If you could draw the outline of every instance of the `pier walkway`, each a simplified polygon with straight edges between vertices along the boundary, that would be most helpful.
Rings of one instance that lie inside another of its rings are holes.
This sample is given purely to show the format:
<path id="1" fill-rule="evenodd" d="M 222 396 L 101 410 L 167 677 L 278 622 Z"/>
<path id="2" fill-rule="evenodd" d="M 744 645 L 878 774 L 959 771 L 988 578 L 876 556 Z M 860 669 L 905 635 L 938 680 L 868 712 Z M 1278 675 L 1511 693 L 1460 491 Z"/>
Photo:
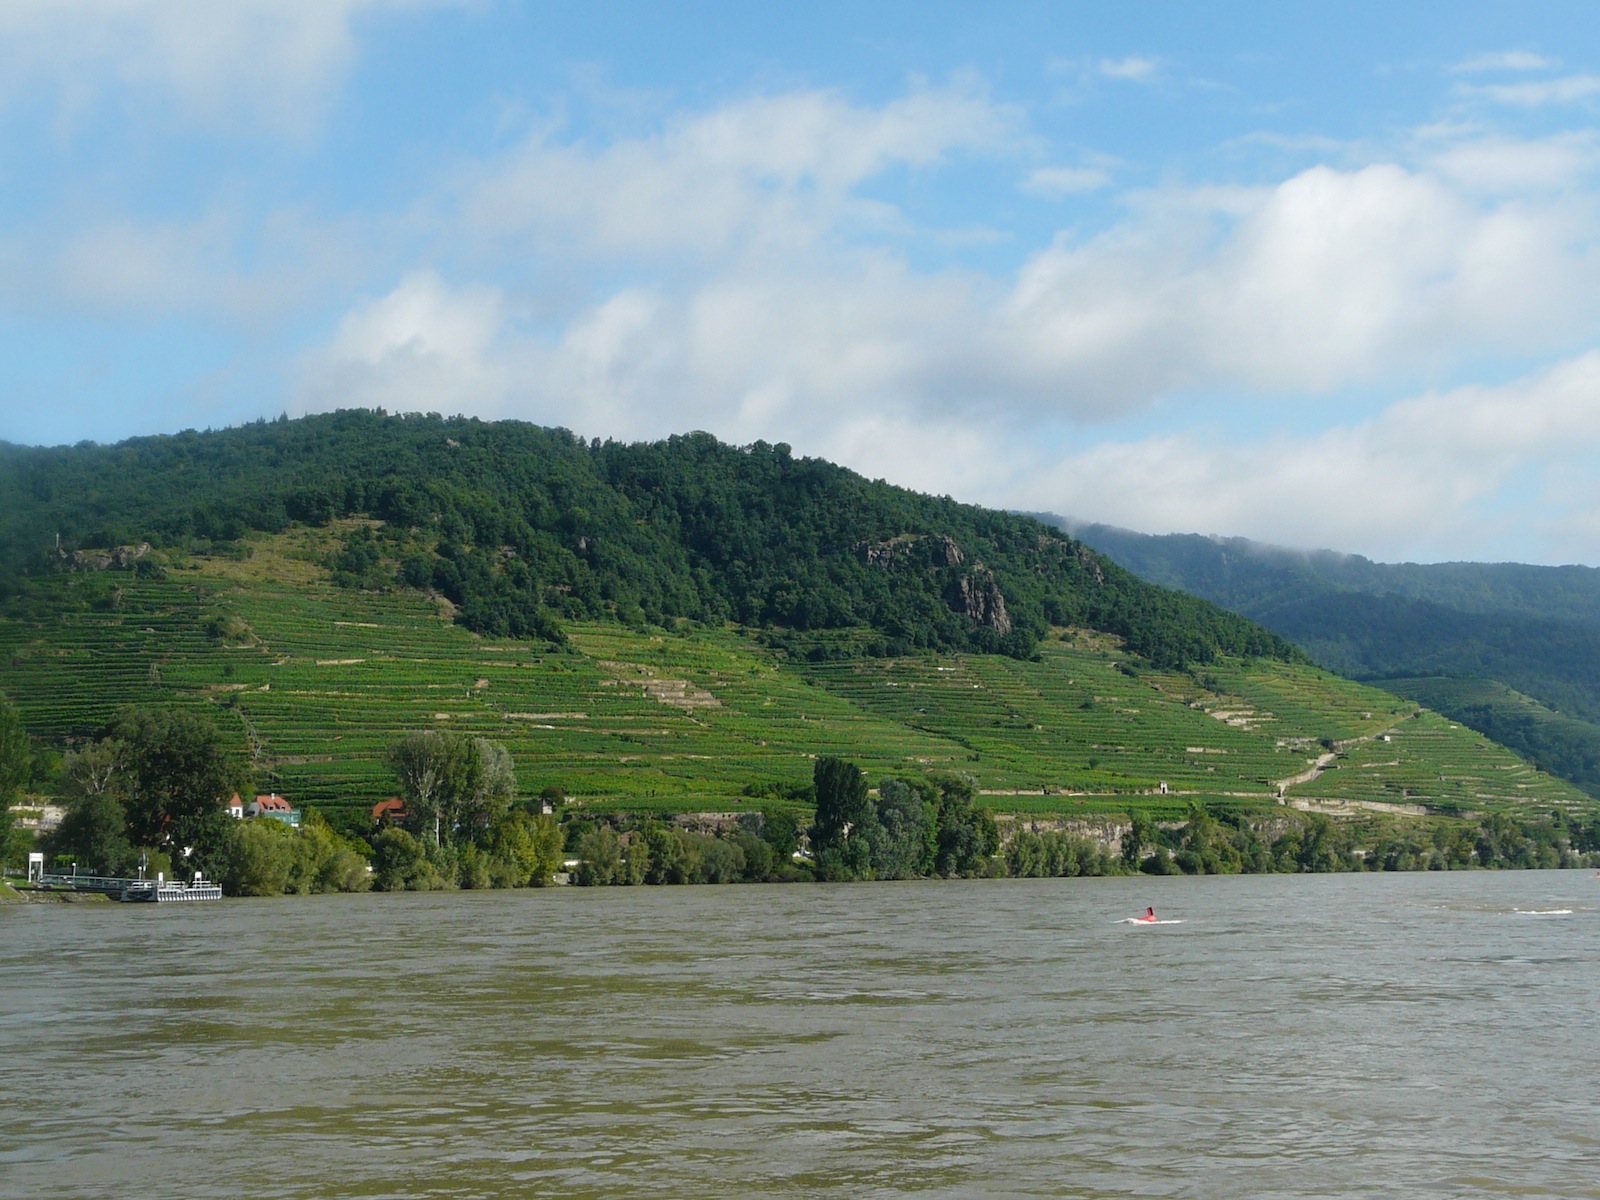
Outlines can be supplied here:
<path id="1" fill-rule="evenodd" d="M 154 879 L 135 879 L 75 873 L 69 874 L 45 872 L 38 861 L 29 861 L 28 883 L 38 888 L 104 894 L 121 901 L 166 903 L 220 900 L 223 893 L 219 885 L 198 875 L 189 883 L 158 877 Z"/>

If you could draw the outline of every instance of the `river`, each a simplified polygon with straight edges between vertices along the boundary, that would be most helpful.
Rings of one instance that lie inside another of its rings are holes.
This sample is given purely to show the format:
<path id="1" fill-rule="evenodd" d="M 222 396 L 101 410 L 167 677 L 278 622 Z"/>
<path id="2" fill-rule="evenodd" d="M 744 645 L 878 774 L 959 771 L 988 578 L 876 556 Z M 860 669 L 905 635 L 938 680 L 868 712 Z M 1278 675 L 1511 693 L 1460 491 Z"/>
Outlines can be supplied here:
<path id="1" fill-rule="evenodd" d="M 174 906 L 23 906 L 0 910 L 0 1197 L 198 1196 L 207 1197 L 1171 1196 L 1176 1197 L 1600 1196 L 1600 878 L 1587 871 L 693 887 L 324 897 Z M 1174 923 L 1144 928 L 1120 922 L 1149 904 Z"/>

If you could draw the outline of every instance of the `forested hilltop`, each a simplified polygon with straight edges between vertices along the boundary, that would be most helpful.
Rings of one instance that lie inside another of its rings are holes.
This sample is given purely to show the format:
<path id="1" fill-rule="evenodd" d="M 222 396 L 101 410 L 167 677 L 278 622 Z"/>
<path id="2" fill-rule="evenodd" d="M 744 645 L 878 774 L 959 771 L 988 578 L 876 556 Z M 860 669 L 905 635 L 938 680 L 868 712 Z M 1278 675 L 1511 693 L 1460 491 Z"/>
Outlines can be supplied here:
<path id="1" fill-rule="evenodd" d="M 1215 605 L 1148 584 L 1046 523 L 895 488 L 818 459 L 794 457 L 786 444 L 730 447 L 701 432 L 644 445 L 594 440 L 523 423 L 351 411 L 219 430 L 54 448 L 0 447 L 0 588 L 18 588 L 17 577 L 108 566 L 159 574 L 164 554 L 224 554 L 244 535 L 367 517 L 330 559 L 337 581 L 366 590 L 403 586 L 434 590 L 455 604 L 459 622 L 478 634 L 560 640 L 562 621 L 604 619 L 661 625 L 680 619 L 768 628 L 782 649 L 814 659 L 931 650 L 988 652 L 1026 659 L 1051 626 L 1075 625 L 1114 634 L 1152 663 L 1168 667 L 1207 663 L 1224 654 L 1296 660 L 1299 653 L 1283 639 Z"/>
<path id="2" fill-rule="evenodd" d="M 1579 566 L 1549 567 L 1510 563 L 1384 564 L 1356 555 L 1283 549 L 1242 539 L 1181 535 L 1151 536 L 1102 525 L 1085 525 L 1049 518 L 1148 581 L 1204 597 L 1258 621 L 1295 642 L 1318 662 L 1353 678 L 1368 680 L 1468 724 L 1600 797 L 1600 570 Z"/>

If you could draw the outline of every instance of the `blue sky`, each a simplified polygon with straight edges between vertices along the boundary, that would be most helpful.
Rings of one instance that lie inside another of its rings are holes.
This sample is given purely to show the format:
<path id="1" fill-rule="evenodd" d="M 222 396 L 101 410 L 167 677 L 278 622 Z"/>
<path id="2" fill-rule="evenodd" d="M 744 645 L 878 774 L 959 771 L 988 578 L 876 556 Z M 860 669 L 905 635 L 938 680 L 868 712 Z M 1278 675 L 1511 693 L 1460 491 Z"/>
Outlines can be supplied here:
<path id="1" fill-rule="evenodd" d="M 0 15 L 0 438 L 29 444 L 98 441 L 354 405 L 513 417 L 629 440 L 703 428 L 731 441 L 774 440 L 925 491 L 1147 529 L 1233 534 L 1388 558 L 1600 563 L 1600 25 L 1591 4 L 626 4 L 519 4 L 484 0 L 8 0 Z"/>

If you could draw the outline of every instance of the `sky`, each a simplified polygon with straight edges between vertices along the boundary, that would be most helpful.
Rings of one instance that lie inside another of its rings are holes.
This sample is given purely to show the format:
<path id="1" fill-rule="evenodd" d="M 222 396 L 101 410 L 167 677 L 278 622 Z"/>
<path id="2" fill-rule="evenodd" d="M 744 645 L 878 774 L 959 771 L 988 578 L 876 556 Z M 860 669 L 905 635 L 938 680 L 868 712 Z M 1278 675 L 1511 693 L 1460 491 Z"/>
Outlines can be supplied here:
<path id="1" fill-rule="evenodd" d="M 1213 533 L 1411 561 L 1600 562 L 1600 21 L 1592 3 L 1061 3 L 649 3 L 473 0 L 0 0 L 0 439 L 28 445 L 102 441 L 348 407 L 516 418 L 629 441 L 703 429 L 737 445 L 765 439 L 928 493 L 1152 531 Z"/>

